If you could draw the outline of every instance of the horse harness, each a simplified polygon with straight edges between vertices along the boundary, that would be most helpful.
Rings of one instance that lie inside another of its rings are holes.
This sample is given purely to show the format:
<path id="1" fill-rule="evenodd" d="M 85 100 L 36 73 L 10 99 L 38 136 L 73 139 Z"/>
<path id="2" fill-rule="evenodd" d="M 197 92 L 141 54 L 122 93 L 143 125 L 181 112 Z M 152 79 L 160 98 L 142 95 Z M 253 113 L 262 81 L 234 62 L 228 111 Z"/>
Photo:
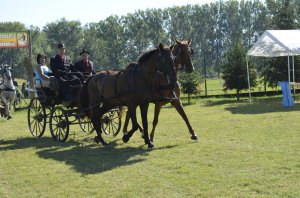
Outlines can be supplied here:
<path id="1" fill-rule="evenodd" d="M 179 59 L 176 57 L 179 57 L 181 52 L 181 46 L 177 46 L 177 48 L 176 48 L 174 56 L 175 56 L 175 64 L 177 62 L 179 64 L 177 61 Z M 183 67 L 181 63 L 180 65 L 182 66 L 179 68 L 175 70 L 180 70 L 178 71 L 183 70 L 184 70 L 184 65 Z M 193 50 L 190 48 L 192 54 L 193 56 Z"/>
<path id="2" fill-rule="evenodd" d="M 116 99 L 121 103 L 123 103 L 123 102 L 120 97 L 123 96 L 134 93 L 141 93 L 150 92 L 161 91 L 171 89 L 175 86 L 170 84 L 166 85 L 162 85 L 158 86 L 156 84 L 157 75 L 155 75 L 155 77 L 152 83 L 148 83 L 144 77 L 142 70 L 139 64 L 135 64 L 134 68 L 130 69 L 121 70 L 116 74 L 116 78 L 114 80 L 114 95 L 105 100 Z M 120 92 L 120 90 L 118 90 L 118 84 L 120 76 L 120 75 L 125 72 L 128 72 L 127 88 L 129 90 L 124 92 Z M 142 76 L 143 82 L 147 85 L 139 87 L 135 86 L 137 78 L 138 75 Z M 107 71 L 104 77 L 104 81 L 101 88 L 103 90 L 104 88 L 105 82 L 107 78 L 108 78 L 110 73 Z M 173 100 L 177 98 L 163 98 L 166 100 L 172 101 Z"/>
<path id="3" fill-rule="evenodd" d="M 15 91 L 15 88 L 12 88 L 8 87 L 4 84 L 4 80 L 1 82 L 0 83 L 1 86 L 3 83 L 4 89 L 3 88 L 1 89 L 0 87 L 0 91 Z M 3 75 L 2 74 L 3 79 L 9 79 Z"/>

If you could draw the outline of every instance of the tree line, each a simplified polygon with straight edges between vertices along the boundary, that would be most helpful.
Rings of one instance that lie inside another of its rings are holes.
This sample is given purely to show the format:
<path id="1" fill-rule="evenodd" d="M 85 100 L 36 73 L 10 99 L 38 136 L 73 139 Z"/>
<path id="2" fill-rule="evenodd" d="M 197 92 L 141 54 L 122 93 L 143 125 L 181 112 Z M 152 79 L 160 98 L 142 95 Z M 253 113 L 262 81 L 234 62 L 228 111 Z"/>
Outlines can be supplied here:
<path id="1" fill-rule="evenodd" d="M 245 49 L 249 49 L 264 31 L 268 29 L 294 29 L 299 27 L 300 15 L 300 2 L 296 0 L 268 0 L 264 3 L 258 0 L 246 1 L 229 0 L 225 1 L 220 0 L 214 3 L 199 5 L 176 6 L 164 9 L 153 9 L 141 10 L 122 16 L 112 15 L 103 20 L 82 25 L 79 21 L 69 21 L 64 18 L 47 24 L 42 28 L 34 26 L 27 27 L 19 22 L 10 22 L 0 23 L 0 32 L 7 31 L 21 31 L 29 29 L 31 31 L 33 55 L 35 56 L 39 53 L 43 53 L 50 57 L 55 55 L 57 42 L 63 42 L 66 46 L 66 52 L 74 62 L 78 59 L 80 50 L 84 48 L 91 52 L 91 58 L 97 69 L 105 69 L 109 68 L 120 69 L 126 67 L 129 62 L 135 61 L 141 52 L 149 48 L 157 46 L 160 42 L 169 45 L 173 43 L 175 38 L 180 40 L 191 39 L 194 53 L 193 62 L 198 71 L 203 74 L 203 64 L 207 69 L 206 73 L 208 77 L 220 77 L 222 73 L 221 66 L 225 59 L 225 54 L 239 41 Z M 12 63 L 16 76 L 26 78 L 25 73 L 24 61 L 28 49 L 0 49 L 0 63 Z M 276 68 L 275 63 L 265 61 L 256 67 L 257 71 L 265 81 L 271 84 L 280 78 L 266 73 L 266 68 L 273 64 L 272 70 L 278 70 L 282 68 Z M 296 67 L 300 64 L 296 61 Z"/>

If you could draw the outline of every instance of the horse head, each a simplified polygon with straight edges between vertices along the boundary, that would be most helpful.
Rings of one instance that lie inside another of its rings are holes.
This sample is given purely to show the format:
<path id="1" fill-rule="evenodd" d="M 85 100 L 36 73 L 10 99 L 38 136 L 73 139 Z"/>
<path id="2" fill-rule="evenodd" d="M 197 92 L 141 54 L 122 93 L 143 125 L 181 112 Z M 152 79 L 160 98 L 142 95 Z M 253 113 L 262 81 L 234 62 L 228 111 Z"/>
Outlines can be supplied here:
<path id="1" fill-rule="evenodd" d="M 172 53 L 168 46 L 164 46 L 164 45 L 160 43 L 158 47 L 159 53 L 159 60 L 157 66 L 158 64 L 158 71 L 163 73 L 170 81 L 170 84 L 174 85 L 177 81 L 177 77 L 175 69 L 175 58 Z"/>
<path id="2" fill-rule="evenodd" d="M 177 78 L 175 68 L 174 57 L 171 52 L 171 51 L 168 46 L 166 46 L 160 43 L 157 48 L 149 51 L 144 52 L 139 58 L 137 62 L 143 73 L 145 79 L 148 79 L 148 82 L 152 82 L 156 73 L 158 71 L 162 73 L 169 79 L 171 84 L 175 84 L 177 80 Z"/>
<path id="3" fill-rule="evenodd" d="M 186 73 L 190 73 L 194 71 L 195 69 L 193 65 L 191 56 L 193 55 L 193 51 L 191 47 L 190 49 L 191 40 L 185 41 L 178 41 L 176 38 L 175 40 L 175 44 L 171 45 L 170 48 L 170 49 L 175 57 L 176 68 L 177 70 L 179 69 L 178 66 L 181 65 L 184 69 Z"/>
<path id="4" fill-rule="evenodd" d="M 2 74 L 4 79 L 6 79 L 11 80 L 12 78 L 12 71 L 11 73 L 12 70 L 10 66 L 9 65 L 5 65 L 2 70 Z"/>

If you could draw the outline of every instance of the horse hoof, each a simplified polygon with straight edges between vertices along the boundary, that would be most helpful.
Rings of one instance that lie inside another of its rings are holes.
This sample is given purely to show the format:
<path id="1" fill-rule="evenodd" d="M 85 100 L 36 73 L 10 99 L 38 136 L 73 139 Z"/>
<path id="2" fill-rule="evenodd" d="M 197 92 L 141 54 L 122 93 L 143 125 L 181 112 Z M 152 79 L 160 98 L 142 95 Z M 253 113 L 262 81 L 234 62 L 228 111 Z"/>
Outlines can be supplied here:
<path id="1" fill-rule="evenodd" d="M 96 136 L 94 139 L 94 141 L 98 144 L 100 141 L 98 137 Z"/>
<path id="2" fill-rule="evenodd" d="M 102 142 L 101 142 L 103 146 L 109 145 L 108 144 L 108 142 L 104 141 Z"/>
<path id="3" fill-rule="evenodd" d="M 127 143 L 129 141 L 130 137 L 128 134 L 123 135 L 123 138 L 122 139 L 124 143 Z"/>
<path id="4" fill-rule="evenodd" d="M 151 149 L 155 147 L 156 146 L 152 143 L 149 143 L 148 146 L 149 149 Z"/>
<path id="5" fill-rule="evenodd" d="M 198 140 L 198 136 L 196 135 L 192 135 L 191 138 L 193 140 Z"/>

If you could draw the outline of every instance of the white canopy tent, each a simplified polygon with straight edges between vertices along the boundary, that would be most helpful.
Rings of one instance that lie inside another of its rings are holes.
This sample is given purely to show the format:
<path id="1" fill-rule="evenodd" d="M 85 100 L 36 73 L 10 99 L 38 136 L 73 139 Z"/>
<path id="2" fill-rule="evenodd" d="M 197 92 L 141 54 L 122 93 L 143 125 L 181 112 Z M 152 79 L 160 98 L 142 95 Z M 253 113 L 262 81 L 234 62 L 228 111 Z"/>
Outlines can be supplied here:
<path id="1" fill-rule="evenodd" d="M 291 82 L 290 77 L 290 55 L 292 58 L 293 83 L 295 81 L 294 64 L 294 56 L 300 56 L 300 30 L 266 30 L 257 41 L 251 48 L 247 53 L 247 73 L 248 77 L 249 97 L 251 103 L 251 89 L 249 71 L 248 61 L 250 56 L 269 57 L 273 57 L 288 56 L 288 79 L 289 83 Z"/>

